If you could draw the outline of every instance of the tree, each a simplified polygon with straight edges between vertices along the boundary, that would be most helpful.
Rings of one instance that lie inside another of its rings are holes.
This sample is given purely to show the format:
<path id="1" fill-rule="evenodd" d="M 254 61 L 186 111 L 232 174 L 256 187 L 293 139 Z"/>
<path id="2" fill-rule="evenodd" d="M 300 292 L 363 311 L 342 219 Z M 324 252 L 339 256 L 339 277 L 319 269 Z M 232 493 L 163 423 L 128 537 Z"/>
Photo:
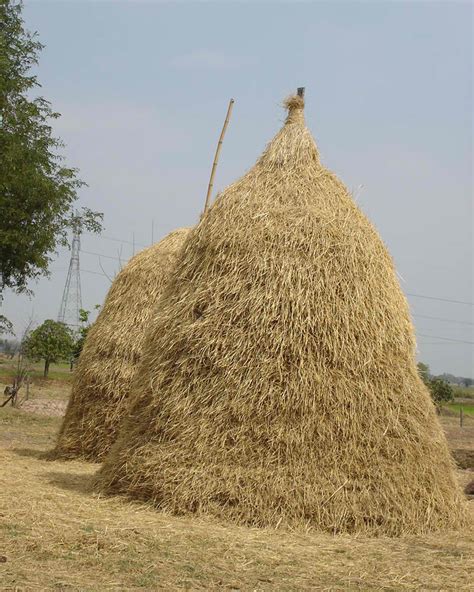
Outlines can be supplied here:
<path id="1" fill-rule="evenodd" d="M 420 362 L 418 362 L 417 366 L 418 372 L 421 378 L 426 385 L 429 386 L 430 378 L 430 369 L 428 365 L 424 363 Z"/>
<path id="2" fill-rule="evenodd" d="M 80 318 L 81 326 L 79 330 L 77 339 L 76 339 L 73 350 L 73 362 L 76 362 L 79 358 L 86 340 L 88 333 L 92 325 L 89 321 L 91 311 L 80 309 L 79 314 Z M 95 310 L 99 310 L 101 306 L 97 303 L 94 307 Z"/>
<path id="3" fill-rule="evenodd" d="M 0 342 L 0 348 L 3 353 L 11 359 L 15 356 L 19 349 L 19 342 L 15 340 L 3 339 Z"/>
<path id="4" fill-rule="evenodd" d="M 0 315 L 0 335 L 3 334 L 13 334 L 13 326 L 11 322 L 4 315 Z"/>
<path id="5" fill-rule="evenodd" d="M 453 375 L 453 374 L 448 373 L 444 373 L 436 377 L 439 378 L 451 384 L 458 384 L 460 380 L 460 378 Z"/>
<path id="6" fill-rule="evenodd" d="M 81 353 L 89 330 L 91 325 L 88 321 L 90 315 L 90 311 L 84 309 L 80 309 L 79 314 L 79 318 L 81 325 L 79 329 L 78 334 L 73 347 L 72 353 L 71 370 L 72 370 L 74 364 L 78 359 Z"/>
<path id="7" fill-rule="evenodd" d="M 439 378 L 434 378 L 430 380 L 429 389 L 434 402 L 438 408 L 444 404 L 453 400 L 454 396 L 453 390 L 451 386 L 444 380 Z"/>
<path id="8" fill-rule="evenodd" d="M 439 410 L 442 405 L 454 399 L 454 393 L 452 388 L 447 381 L 440 377 L 431 377 L 429 366 L 421 362 L 417 364 L 418 371 L 421 378 L 427 387 L 438 410 Z"/>
<path id="9" fill-rule="evenodd" d="M 32 318 L 30 318 L 21 336 L 20 342 L 15 344 L 16 348 L 14 352 L 18 351 L 18 355 L 16 363 L 16 370 L 13 379 L 13 383 L 9 389 L 11 396 L 11 402 L 13 406 L 16 406 L 18 402 L 17 396 L 25 380 L 27 384 L 27 397 L 28 395 L 28 386 L 30 366 L 28 357 L 25 352 L 25 344 L 30 334 L 31 328 L 33 322 Z"/>
<path id="10" fill-rule="evenodd" d="M 73 350 L 74 342 L 72 333 L 68 327 L 62 323 L 57 322 L 53 320 L 46 320 L 44 323 L 31 332 L 24 344 L 24 351 L 29 358 L 36 361 L 44 360 L 44 377 L 48 377 L 49 368 L 50 364 L 63 360 L 69 359 Z"/>
<path id="11" fill-rule="evenodd" d="M 59 245 L 67 245 L 67 229 L 77 222 L 77 216 L 73 215 L 78 188 L 85 184 L 77 177 L 77 170 L 64 166 L 64 158 L 59 154 L 64 144 L 52 134 L 52 122 L 60 115 L 53 111 L 49 102 L 42 97 L 31 98 L 32 91 L 40 86 L 36 76 L 31 73 L 31 68 L 38 64 L 38 56 L 43 47 L 36 35 L 25 30 L 22 18 L 22 0 L 0 0 L 0 295 L 6 286 L 18 292 L 27 291 L 28 281 L 47 274 L 51 256 Z M 83 228 L 95 232 L 100 230 L 102 215 L 83 207 L 80 217 Z"/>

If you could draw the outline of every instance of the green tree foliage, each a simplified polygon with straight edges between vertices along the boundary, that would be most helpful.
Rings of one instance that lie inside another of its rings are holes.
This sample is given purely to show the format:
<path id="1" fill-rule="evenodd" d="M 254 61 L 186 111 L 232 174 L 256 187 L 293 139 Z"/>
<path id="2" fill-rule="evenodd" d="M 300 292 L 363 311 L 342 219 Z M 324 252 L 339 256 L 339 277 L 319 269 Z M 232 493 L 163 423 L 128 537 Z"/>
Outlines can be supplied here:
<path id="1" fill-rule="evenodd" d="M 0 315 L 0 335 L 3 334 L 13 334 L 13 326 L 11 322 L 4 315 Z"/>
<path id="2" fill-rule="evenodd" d="M 4 288 L 8 287 L 18 292 L 27 291 L 28 280 L 47 274 L 51 256 L 59 245 L 67 244 L 67 229 L 78 220 L 73 216 L 78 187 L 84 184 L 77 176 L 77 170 L 64 166 L 64 160 L 60 153 L 63 143 L 52 135 L 52 121 L 60 116 L 53 111 L 49 102 L 42 97 L 32 98 L 32 91 L 40 86 L 35 75 L 31 74 L 31 68 L 37 64 L 39 54 L 43 47 L 35 35 L 25 30 L 22 15 L 22 0 L 0 0 L 0 295 Z M 100 230 L 102 215 L 83 207 L 80 217 L 83 228 L 94 232 Z"/>
<path id="3" fill-rule="evenodd" d="M 81 353 L 87 337 L 89 331 L 92 325 L 89 321 L 91 311 L 80 309 L 79 313 L 81 325 L 78 334 L 78 336 L 75 342 L 73 350 L 73 362 L 77 362 L 78 359 Z M 100 309 L 100 305 L 96 304 L 93 309 L 97 310 Z"/>
<path id="4" fill-rule="evenodd" d="M 23 351 L 31 359 L 37 361 L 44 360 L 44 377 L 48 377 L 49 368 L 50 364 L 62 360 L 66 360 L 70 358 L 74 345 L 74 339 L 72 333 L 68 327 L 62 323 L 57 322 L 53 320 L 46 320 L 44 323 L 31 332 L 25 341 Z"/>
<path id="5" fill-rule="evenodd" d="M 428 386 L 430 381 L 430 370 L 428 365 L 421 362 L 420 361 L 417 365 L 418 371 L 419 374 L 424 383 Z"/>
<path id="6" fill-rule="evenodd" d="M 443 379 L 439 377 L 431 377 L 429 366 L 421 362 L 420 361 L 417 365 L 420 376 L 428 388 L 434 403 L 438 409 L 444 404 L 453 400 L 454 398 L 454 393 L 452 387 Z"/>
<path id="7" fill-rule="evenodd" d="M 84 309 L 80 309 L 79 314 L 81 325 L 78 332 L 78 336 L 74 344 L 73 353 L 73 357 L 74 361 L 77 361 L 83 348 L 90 326 L 91 326 L 88 321 L 90 315 L 90 311 Z"/>
<path id="8" fill-rule="evenodd" d="M 0 339 L 0 350 L 7 356 L 11 359 L 15 356 L 19 349 L 20 344 L 16 340 Z"/>
<path id="9" fill-rule="evenodd" d="M 451 401 L 454 399 L 454 395 L 452 387 L 448 383 L 442 379 L 438 378 L 431 378 L 429 387 L 434 403 L 439 407 L 446 403 Z"/>

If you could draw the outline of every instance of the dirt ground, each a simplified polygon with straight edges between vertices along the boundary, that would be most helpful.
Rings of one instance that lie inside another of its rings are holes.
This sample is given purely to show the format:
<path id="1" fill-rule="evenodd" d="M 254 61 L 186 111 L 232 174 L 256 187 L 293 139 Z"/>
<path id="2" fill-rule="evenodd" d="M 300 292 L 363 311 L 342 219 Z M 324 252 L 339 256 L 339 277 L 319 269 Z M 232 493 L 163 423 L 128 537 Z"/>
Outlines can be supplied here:
<path id="1" fill-rule="evenodd" d="M 68 592 L 162 590 L 291 591 L 314 590 L 329 591 L 364 590 L 473 590 L 474 546 L 471 531 L 395 539 L 356 537 L 242 528 L 215 522 L 170 516 L 141 504 L 131 503 L 121 498 L 102 498 L 91 491 L 91 478 L 99 466 L 80 462 L 48 462 L 41 458 L 42 453 L 52 447 L 67 401 L 70 385 L 53 383 L 32 388 L 32 397 L 20 409 L 0 408 L 0 591 L 24 591 L 51 590 Z M 474 450 L 474 419 L 460 429 L 457 417 L 441 417 L 455 457 L 466 456 L 465 468 L 457 472 L 461 488 L 474 478 L 474 469 L 469 456 Z"/>
<path id="2" fill-rule="evenodd" d="M 60 417 L 64 416 L 66 409 L 67 401 L 50 399 L 38 399 L 25 401 L 21 404 L 21 410 L 31 413 L 52 417 Z"/>

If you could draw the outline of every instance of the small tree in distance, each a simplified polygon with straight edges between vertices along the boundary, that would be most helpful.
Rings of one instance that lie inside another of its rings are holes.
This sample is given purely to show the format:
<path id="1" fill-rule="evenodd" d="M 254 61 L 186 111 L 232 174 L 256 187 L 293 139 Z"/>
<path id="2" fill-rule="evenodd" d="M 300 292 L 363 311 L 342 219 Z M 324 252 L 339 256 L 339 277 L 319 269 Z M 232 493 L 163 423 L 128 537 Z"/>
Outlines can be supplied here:
<path id="1" fill-rule="evenodd" d="M 13 334 L 13 326 L 11 322 L 4 315 L 0 315 L 0 335 L 3 334 Z"/>
<path id="2" fill-rule="evenodd" d="M 439 413 L 441 407 L 446 403 L 452 401 L 454 398 L 454 393 L 452 388 L 447 381 L 438 377 L 432 377 L 430 373 L 430 369 L 428 365 L 420 362 L 417 365 L 419 375 L 427 387 Z"/>
<path id="3" fill-rule="evenodd" d="M 29 358 L 36 361 L 44 360 L 44 378 L 48 376 L 50 364 L 55 363 L 61 360 L 69 359 L 73 350 L 74 342 L 72 333 L 68 327 L 62 323 L 57 322 L 53 320 L 46 320 L 44 323 L 31 332 L 24 345 L 24 351 Z"/>
<path id="4" fill-rule="evenodd" d="M 20 342 L 19 342 L 15 339 L 11 340 L 7 340 L 5 339 L 2 346 L 4 354 L 10 359 L 13 359 L 19 350 L 20 348 Z"/>
<path id="5" fill-rule="evenodd" d="M 429 388 L 434 402 L 439 409 L 443 404 L 453 401 L 454 395 L 452 387 L 444 380 L 439 378 L 432 378 L 430 382 Z"/>
<path id="6" fill-rule="evenodd" d="M 80 318 L 81 326 L 78 333 L 78 337 L 74 344 L 72 355 L 73 363 L 76 363 L 81 353 L 87 337 L 89 330 L 92 325 L 89 321 L 91 311 L 83 309 L 80 309 L 79 314 Z M 93 309 L 97 310 L 100 309 L 101 305 L 96 304 Z"/>
<path id="7" fill-rule="evenodd" d="M 418 372 L 421 378 L 426 385 L 429 386 L 430 378 L 430 369 L 428 365 L 422 362 L 418 362 L 417 366 Z"/>

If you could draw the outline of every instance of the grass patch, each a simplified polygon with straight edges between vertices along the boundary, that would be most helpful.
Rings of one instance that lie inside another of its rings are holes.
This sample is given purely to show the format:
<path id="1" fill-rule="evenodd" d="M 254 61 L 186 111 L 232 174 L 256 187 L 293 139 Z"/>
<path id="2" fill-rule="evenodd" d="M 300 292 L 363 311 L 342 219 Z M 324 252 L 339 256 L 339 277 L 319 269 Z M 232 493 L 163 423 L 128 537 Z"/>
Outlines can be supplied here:
<path id="1" fill-rule="evenodd" d="M 474 401 L 473 404 L 469 404 L 451 403 L 446 405 L 446 409 L 447 408 L 458 413 L 459 413 L 461 408 L 463 409 L 463 413 L 467 415 L 474 416 Z"/>
<path id="2" fill-rule="evenodd" d="M 453 393 L 454 391 L 454 396 L 455 398 L 459 398 L 474 399 L 474 387 L 464 387 L 452 385 Z"/>
<path id="3" fill-rule="evenodd" d="M 47 380 L 43 376 L 43 372 L 44 368 L 43 363 L 39 362 L 30 364 L 30 378 L 33 384 L 47 383 L 53 381 L 64 382 L 68 383 L 72 382 L 73 374 L 68 363 L 51 364 Z M 0 358 L 0 380 L 10 383 L 15 375 L 17 361 L 4 358 Z"/>

